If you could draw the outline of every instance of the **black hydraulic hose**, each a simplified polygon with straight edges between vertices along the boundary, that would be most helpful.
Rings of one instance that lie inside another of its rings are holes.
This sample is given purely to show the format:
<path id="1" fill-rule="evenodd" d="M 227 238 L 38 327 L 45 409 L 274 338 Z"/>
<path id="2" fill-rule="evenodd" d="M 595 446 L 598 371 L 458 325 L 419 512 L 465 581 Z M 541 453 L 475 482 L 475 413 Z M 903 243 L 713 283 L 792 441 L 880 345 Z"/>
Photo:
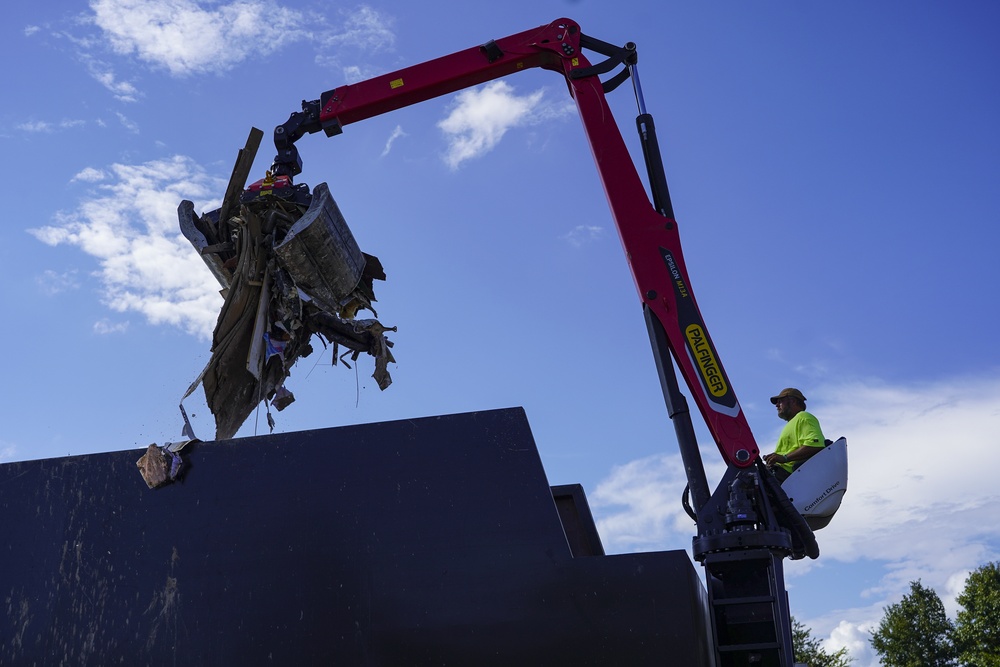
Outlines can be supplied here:
<path id="1" fill-rule="evenodd" d="M 643 311 L 651 343 L 654 358 L 668 414 L 674 427 L 695 512 L 700 512 L 711 496 L 690 414 L 685 397 L 680 391 L 663 325 L 649 307 L 644 304 Z"/>
<path id="2" fill-rule="evenodd" d="M 682 506 L 691 519 L 697 523 L 697 516 L 690 504 L 690 484 L 686 484 L 682 494 Z"/>
<path id="3" fill-rule="evenodd" d="M 673 220 L 675 215 L 670 195 L 656 133 L 653 117 L 646 112 L 637 116 L 636 121 L 654 205 L 657 210 L 666 218 Z"/>
<path id="4" fill-rule="evenodd" d="M 805 555 L 812 559 L 819 558 L 819 547 L 814 534 L 805 519 L 794 507 L 777 480 L 766 468 L 762 461 L 758 458 L 759 477 L 765 490 L 772 501 L 775 517 L 782 526 L 790 530 L 794 540 L 800 543 Z"/>

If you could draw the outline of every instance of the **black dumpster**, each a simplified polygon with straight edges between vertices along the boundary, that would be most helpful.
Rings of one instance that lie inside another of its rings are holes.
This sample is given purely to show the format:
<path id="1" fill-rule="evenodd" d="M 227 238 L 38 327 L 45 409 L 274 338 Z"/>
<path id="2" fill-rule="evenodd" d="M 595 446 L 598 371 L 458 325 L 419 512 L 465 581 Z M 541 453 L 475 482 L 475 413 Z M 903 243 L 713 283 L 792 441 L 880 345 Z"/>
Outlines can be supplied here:
<path id="1" fill-rule="evenodd" d="M 663 665 L 709 665 L 706 595 L 685 551 L 605 555 L 580 486 L 549 487 L 523 410 L 509 409 L 193 444 L 183 450 L 186 472 L 177 482 L 151 491 L 135 467 L 143 449 L 0 465 L 0 602 L 0 665 Z"/>

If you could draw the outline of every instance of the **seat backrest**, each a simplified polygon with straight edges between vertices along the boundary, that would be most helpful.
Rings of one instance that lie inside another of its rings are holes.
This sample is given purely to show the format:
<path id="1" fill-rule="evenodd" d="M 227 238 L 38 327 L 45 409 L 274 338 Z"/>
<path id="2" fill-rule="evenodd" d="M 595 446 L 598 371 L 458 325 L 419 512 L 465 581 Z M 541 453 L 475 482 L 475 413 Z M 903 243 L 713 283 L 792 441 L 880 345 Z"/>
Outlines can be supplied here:
<path id="1" fill-rule="evenodd" d="M 838 509 L 846 492 L 848 479 L 847 446 L 847 439 L 843 436 L 814 455 L 793 472 L 782 484 L 782 488 L 794 506 L 814 530 L 824 527 Z"/>

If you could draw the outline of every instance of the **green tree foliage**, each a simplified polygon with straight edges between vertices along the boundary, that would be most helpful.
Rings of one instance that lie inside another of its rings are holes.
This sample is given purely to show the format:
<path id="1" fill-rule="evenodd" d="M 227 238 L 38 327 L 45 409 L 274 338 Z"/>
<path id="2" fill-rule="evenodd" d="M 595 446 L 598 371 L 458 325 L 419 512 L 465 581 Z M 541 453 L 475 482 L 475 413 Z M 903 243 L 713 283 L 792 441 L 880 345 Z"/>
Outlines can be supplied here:
<path id="1" fill-rule="evenodd" d="M 792 617 L 792 640 L 795 662 L 806 664 L 810 667 L 848 667 L 852 660 L 848 655 L 847 649 L 843 647 L 831 655 L 823 650 L 818 639 L 812 638 L 811 630 Z"/>
<path id="2" fill-rule="evenodd" d="M 961 608 L 957 616 L 954 634 L 954 640 L 959 653 L 960 664 L 978 667 L 1000 667 L 1000 563 L 990 563 L 971 573 L 966 582 L 963 592 L 956 598 Z"/>
<path id="3" fill-rule="evenodd" d="M 934 590 L 923 586 L 919 580 L 911 583 L 910 592 L 898 603 L 885 608 L 885 614 L 876 631 L 872 633 L 870 643 L 879 656 L 884 667 L 945 667 L 954 665 L 957 652 L 952 641 L 953 626 L 946 615 L 943 604 Z"/>

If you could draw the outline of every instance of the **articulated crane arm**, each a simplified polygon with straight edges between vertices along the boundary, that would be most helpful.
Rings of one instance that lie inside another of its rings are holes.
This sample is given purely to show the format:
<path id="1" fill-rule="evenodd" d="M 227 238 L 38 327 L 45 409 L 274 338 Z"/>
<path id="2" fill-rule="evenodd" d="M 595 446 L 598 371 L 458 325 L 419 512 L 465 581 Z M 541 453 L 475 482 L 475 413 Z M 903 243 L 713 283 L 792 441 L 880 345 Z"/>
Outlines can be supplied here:
<path id="1" fill-rule="evenodd" d="M 665 400 L 677 434 L 698 527 L 693 552 L 706 568 L 717 665 L 793 666 L 790 620 L 782 570 L 783 558 L 819 555 L 812 533 L 760 461 L 759 450 L 696 303 L 684 258 L 659 152 L 653 119 L 646 111 L 638 76 L 635 44 L 619 47 L 584 35 L 575 21 L 560 19 L 552 23 L 361 82 L 325 91 L 318 100 L 303 101 L 302 108 L 274 130 L 277 155 L 267 178 L 252 185 L 245 197 L 295 188 L 291 180 L 302 171 L 302 162 L 294 142 L 306 134 L 322 131 L 330 137 L 341 133 L 346 125 L 531 68 L 547 69 L 562 74 L 576 103 L 642 305 Z M 605 97 L 627 79 L 632 81 L 638 105 L 637 125 L 653 202 L 648 196 Z M 674 363 L 680 371 L 729 469 L 713 494 L 709 489 L 686 402 L 677 385 Z M 605 59 L 593 65 L 584 51 L 596 52 Z M 617 73 L 602 82 L 601 77 L 617 69 Z"/>
<path id="2" fill-rule="evenodd" d="M 651 205 L 604 95 L 631 75 L 638 91 L 635 46 L 615 47 L 583 35 L 575 21 L 563 20 L 377 77 L 324 92 L 318 100 L 302 102 L 302 112 L 293 113 L 287 122 L 275 128 L 275 143 L 278 150 L 272 174 L 291 178 L 301 172 L 301 161 L 295 143 L 302 135 L 322 130 L 330 137 L 342 132 L 343 126 L 531 68 L 542 68 L 563 74 L 579 111 L 642 304 L 651 311 L 666 331 L 671 347 L 679 352 L 677 360 L 726 462 L 739 467 L 751 466 L 759 451 L 702 319 L 691 290 L 655 141 L 652 117 L 642 112 L 637 120 L 649 161 L 652 157 L 658 181 L 663 184 L 655 207 Z M 587 47 L 608 55 L 608 59 L 594 67 L 583 52 Z M 606 85 L 597 76 L 618 65 L 626 67 Z"/>

